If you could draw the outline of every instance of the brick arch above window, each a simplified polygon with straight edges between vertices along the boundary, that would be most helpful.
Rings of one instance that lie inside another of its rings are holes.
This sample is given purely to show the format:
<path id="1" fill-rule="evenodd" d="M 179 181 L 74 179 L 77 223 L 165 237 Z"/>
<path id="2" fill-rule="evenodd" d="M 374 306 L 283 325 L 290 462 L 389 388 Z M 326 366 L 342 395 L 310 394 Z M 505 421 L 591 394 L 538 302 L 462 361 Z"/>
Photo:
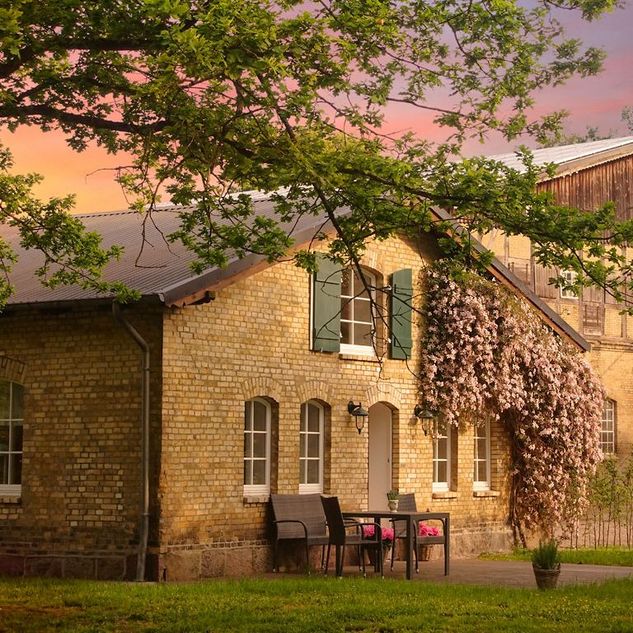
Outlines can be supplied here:
<path id="1" fill-rule="evenodd" d="M 284 399 L 284 390 L 282 384 L 267 376 L 251 377 L 244 381 L 240 388 L 242 396 L 245 401 L 264 396 L 277 402 L 282 402 Z"/>
<path id="2" fill-rule="evenodd" d="M 308 380 L 300 383 L 297 381 L 295 390 L 296 396 L 301 403 L 311 400 L 321 401 L 323 403 L 327 403 L 331 402 L 335 399 L 332 385 L 323 380 Z"/>
<path id="3" fill-rule="evenodd" d="M 16 359 L 0 355 L 0 379 L 23 384 L 27 368 L 26 364 Z"/>

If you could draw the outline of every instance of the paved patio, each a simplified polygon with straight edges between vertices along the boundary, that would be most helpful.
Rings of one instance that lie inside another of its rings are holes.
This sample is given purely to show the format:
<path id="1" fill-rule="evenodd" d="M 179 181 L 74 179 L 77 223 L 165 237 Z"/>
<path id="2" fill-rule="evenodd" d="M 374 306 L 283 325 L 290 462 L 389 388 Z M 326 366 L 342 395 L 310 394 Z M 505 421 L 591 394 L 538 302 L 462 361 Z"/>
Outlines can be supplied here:
<path id="1" fill-rule="evenodd" d="M 457 584 L 469 584 L 514 587 L 536 587 L 531 562 L 515 561 L 493 561 L 474 559 L 451 559 L 451 574 L 446 578 L 443 573 L 443 563 L 441 559 L 420 563 L 420 574 L 414 574 L 413 581 L 428 581 Z M 562 564 L 558 585 L 565 585 L 602 582 L 609 579 L 633 577 L 633 567 L 604 566 L 577 564 Z M 404 562 L 396 562 L 392 573 L 386 564 L 385 576 L 391 578 L 399 578 L 406 582 L 404 578 Z M 359 576 L 358 566 L 345 566 L 344 576 Z M 328 575 L 333 576 L 335 571 L 331 570 Z M 368 566 L 368 575 L 374 575 L 370 571 Z"/>

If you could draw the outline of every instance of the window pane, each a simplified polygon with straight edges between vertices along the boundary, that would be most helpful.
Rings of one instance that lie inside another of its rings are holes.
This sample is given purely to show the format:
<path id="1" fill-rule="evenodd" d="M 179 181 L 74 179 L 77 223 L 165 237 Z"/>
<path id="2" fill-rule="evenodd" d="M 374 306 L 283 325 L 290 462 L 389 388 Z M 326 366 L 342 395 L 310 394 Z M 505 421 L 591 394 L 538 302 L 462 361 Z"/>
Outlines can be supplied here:
<path id="1" fill-rule="evenodd" d="M 341 303 L 342 303 L 341 308 L 341 319 L 348 321 L 352 319 L 352 301 L 349 299 L 343 299 Z"/>
<path id="2" fill-rule="evenodd" d="M 253 433 L 253 457 L 266 458 L 267 435 L 264 433 Z"/>
<path id="3" fill-rule="evenodd" d="M 485 438 L 479 438 L 477 441 L 477 455 L 479 459 L 486 459 L 487 457 L 487 443 Z"/>
<path id="4" fill-rule="evenodd" d="M 437 462 L 437 482 L 448 482 L 447 475 L 447 466 L 446 462 Z"/>
<path id="5" fill-rule="evenodd" d="M 262 403 L 258 401 L 253 401 L 254 411 L 254 417 L 253 428 L 258 431 L 267 431 L 267 407 Z"/>
<path id="6" fill-rule="evenodd" d="M 438 438 L 437 443 L 437 457 L 441 459 L 447 459 L 447 437 L 441 437 L 443 438 Z"/>
<path id="7" fill-rule="evenodd" d="M 313 484 L 319 483 L 319 462 L 316 460 L 310 460 L 307 462 L 308 470 L 308 478 L 306 483 Z"/>
<path id="8" fill-rule="evenodd" d="M 12 462 L 11 467 L 11 479 L 12 479 L 9 483 L 14 485 L 21 484 L 22 458 L 22 454 L 14 454 L 9 456 L 9 458 Z"/>
<path id="9" fill-rule="evenodd" d="M 319 457 L 319 435 L 314 434 L 308 436 L 308 457 Z"/>
<path id="10" fill-rule="evenodd" d="M 359 321 L 364 322 L 371 323 L 371 304 L 369 301 L 361 300 L 356 300 L 354 307 L 354 317 L 355 321 Z"/>
<path id="11" fill-rule="evenodd" d="M 6 454 L 0 454 L 0 484 L 5 484 L 5 485 L 9 483 L 8 478 L 8 472 L 9 456 Z"/>
<path id="12" fill-rule="evenodd" d="M 250 460 L 244 462 L 244 484 L 247 485 L 251 484 L 252 478 L 252 463 Z"/>
<path id="13" fill-rule="evenodd" d="M 477 481 L 482 482 L 483 482 L 487 481 L 486 464 L 486 462 L 480 461 L 477 465 L 478 472 L 477 475 Z"/>
<path id="14" fill-rule="evenodd" d="M 311 432 L 320 432 L 320 415 L 321 411 L 318 407 L 312 404 L 308 404 L 309 419 L 308 430 Z"/>
<path id="15" fill-rule="evenodd" d="M 12 427 L 11 438 L 11 451 L 22 452 L 23 436 L 23 428 L 22 424 L 13 423 Z"/>
<path id="16" fill-rule="evenodd" d="M 9 409 L 9 397 L 10 383 L 5 381 L 0 381 L 0 419 L 8 419 L 10 414 Z"/>
<path id="17" fill-rule="evenodd" d="M 354 344 L 358 345 L 362 345 L 369 346 L 372 344 L 371 332 L 372 324 L 360 324 L 356 323 L 354 327 Z"/>
<path id="18" fill-rule="evenodd" d="M 252 437 L 251 433 L 245 433 L 244 436 L 244 456 L 247 457 L 251 457 L 252 455 Z"/>
<path id="19" fill-rule="evenodd" d="M 352 344 L 353 342 L 351 336 L 352 329 L 351 327 L 351 323 L 343 322 L 342 320 L 341 325 L 341 343 L 346 344 Z"/>
<path id="20" fill-rule="evenodd" d="M 7 423 L 3 423 L 5 424 L 0 424 L 0 452 L 9 450 L 9 427 Z"/>
<path id="21" fill-rule="evenodd" d="M 22 386 L 14 383 L 12 387 L 12 419 L 23 419 L 23 406 L 24 390 Z"/>
<path id="22" fill-rule="evenodd" d="M 307 483 L 306 478 L 306 461 L 302 459 L 300 462 L 300 483 Z"/>
<path id="23" fill-rule="evenodd" d="M 266 484 L 266 460 L 255 460 L 252 462 L 253 472 L 253 479 L 252 483 L 255 485 L 262 485 Z"/>

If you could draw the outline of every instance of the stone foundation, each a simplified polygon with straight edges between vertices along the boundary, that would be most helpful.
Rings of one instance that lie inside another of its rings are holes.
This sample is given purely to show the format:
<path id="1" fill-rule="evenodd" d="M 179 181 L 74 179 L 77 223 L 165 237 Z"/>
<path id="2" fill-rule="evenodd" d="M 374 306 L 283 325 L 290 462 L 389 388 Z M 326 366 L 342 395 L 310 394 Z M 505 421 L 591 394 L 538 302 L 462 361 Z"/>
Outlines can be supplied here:
<path id="1" fill-rule="evenodd" d="M 105 580 L 131 580 L 135 578 L 136 570 L 136 556 L 78 556 L 50 555 L 8 555 L 0 554 L 0 576 L 25 577 L 42 577 L 75 578 Z M 153 566 L 148 563 L 148 570 Z"/>

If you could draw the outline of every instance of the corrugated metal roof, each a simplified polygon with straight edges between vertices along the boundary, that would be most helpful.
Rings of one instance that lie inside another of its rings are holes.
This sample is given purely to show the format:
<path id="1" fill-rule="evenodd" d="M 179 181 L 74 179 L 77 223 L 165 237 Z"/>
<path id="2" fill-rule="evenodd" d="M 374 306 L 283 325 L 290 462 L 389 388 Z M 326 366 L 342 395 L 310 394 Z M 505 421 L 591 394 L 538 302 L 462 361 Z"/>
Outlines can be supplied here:
<path id="1" fill-rule="evenodd" d="M 199 275 L 193 273 L 190 266 L 196 257 L 179 242 L 169 244 L 165 238 L 179 227 L 178 211 L 186 211 L 188 207 L 180 207 L 163 205 L 152 213 L 144 223 L 144 215 L 131 211 L 124 211 L 77 215 L 89 231 L 95 231 L 101 235 L 105 247 L 120 245 L 125 249 L 119 261 L 113 261 L 107 267 L 104 274 L 106 280 L 119 281 L 138 291 L 144 296 L 158 296 L 161 300 L 180 293 L 173 291 L 184 286 L 194 292 L 264 259 L 259 256 L 249 256 L 239 261 L 235 256 L 225 269 L 210 269 Z M 62 286 L 52 289 L 44 287 L 34 272 L 44 261 L 43 255 L 37 251 L 25 250 L 19 246 L 17 230 L 0 224 L 0 232 L 15 250 L 18 256 L 18 261 L 10 275 L 10 281 L 16 290 L 9 300 L 9 305 L 45 303 L 109 298 L 106 296 L 74 286 Z M 307 230 L 311 236 L 323 225 L 324 217 L 304 216 L 299 222 L 284 228 L 300 242 Z M 273 203 L 265 196 L 254 196 L 256 214 L 270 217 L 273 212 Z"/>
<path id="2" fill-rule="evenodd" d="M 630 145 L 630 152 L 633 153 L 633 136 L 609 139 L 597 141 L 531 150 L 533 155 L 535 164 L 541 166 L 551 163 L 561 166 L 581 160 L 594 157 L 598 162 L 601 156 Z M 505 153 L 487 157 L 496 160 L 518 171 L 522 172 L 526 169 L 515 153 Z"/>

